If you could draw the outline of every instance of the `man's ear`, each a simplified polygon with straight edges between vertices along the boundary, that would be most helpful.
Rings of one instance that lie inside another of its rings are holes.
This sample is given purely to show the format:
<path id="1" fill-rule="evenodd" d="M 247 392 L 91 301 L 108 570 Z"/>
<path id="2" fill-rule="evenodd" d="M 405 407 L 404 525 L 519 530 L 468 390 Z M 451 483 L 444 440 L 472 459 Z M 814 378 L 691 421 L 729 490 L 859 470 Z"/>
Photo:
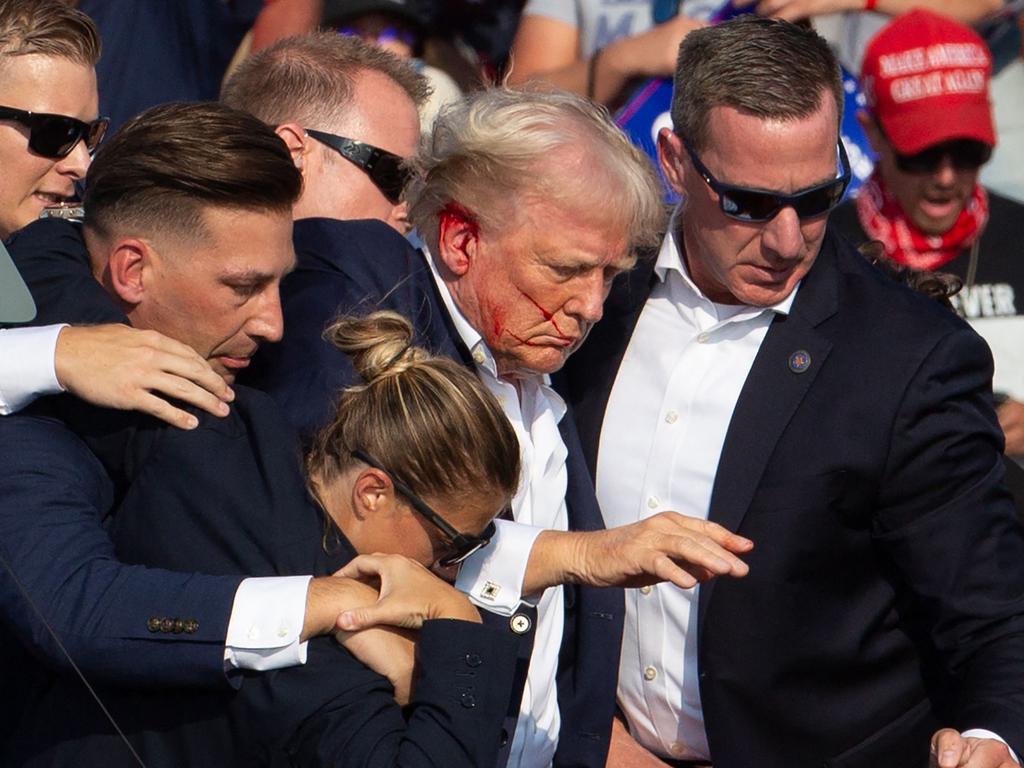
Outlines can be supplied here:
<path id="1" fill-rule="evenodd" d="M 438 222 L 438 258 L 447 269 L 457 277 L 464 276 L 479 253 L 479 227 L 473 214 L 458 204 L 450 203 L 440 212 Z"/>
<path id="2" fill-rule="evenodd" d="M 127 238 L 114 242 L 109 248 L 107 275 L 111 288 L 122 301 L 132 306 L 138 305 L 145 297 L 147 274 L 155 253 L 149 243 L 137 238 Z"/>
<path id="3" fill-rule="evenodd" d="M 682 194 L 684 187 L 684 164 L 682 159 L 685 151 L 680 137 L 669 128 L 665 127 L 659 131 L 657 143 L 658 164 L 663 176 L 676 192 Z"/>
<path id="4" fill-rule="evenodd" d="M 296 123 L 283 123 L 274 130 L 287 146 L 293 162 L 296 168 L 304 172 L 306 157 L 310 151 L 310 140 L 302 127 Z"/>

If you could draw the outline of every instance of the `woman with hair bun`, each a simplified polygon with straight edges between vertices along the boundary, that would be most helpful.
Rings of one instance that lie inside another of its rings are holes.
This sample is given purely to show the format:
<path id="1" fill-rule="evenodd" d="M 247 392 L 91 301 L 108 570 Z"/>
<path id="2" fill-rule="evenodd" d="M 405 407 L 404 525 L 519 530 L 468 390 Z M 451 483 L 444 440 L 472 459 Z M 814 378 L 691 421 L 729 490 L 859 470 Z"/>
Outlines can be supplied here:
<path id="1" fill-rule="evenodd" d="M 395 669 L 395 660 L 411 653 L 405 630 L 382 628 L 309 639 L 306 665 L 261 673 L 237 672 L 244 680 L 239 691 L 97 688 L 98 694 L 145 765 L 478 766 L 496 762 L 513 688 L 518 645 L 504 628 L 486 627 L 469 599 L 427 569 L 451 567 L 488 540 L 491 521 L 511 500 L 519 480 L 519 444 L 497 401 L 467 369 L 411 345 L 412 327 L 400 314 L 380 312 L 361 318 L 342 318 L 329 329 L 329 337 L 350 356 L 365 382 L 340 394 L 335 419 L 316 441 L 303 475 L 297 439 L 271 399 L 240 385 L 230 415 L 221 420 L 199 413 L 200 427 L 185 432 L 151 422 L 135 429 L 125 455 L 109 466 L 127 490 L 112 519 L 111 535 L 124 562 L 183 571 L 260 576 L 343 573 L 357 578 L 314 578 L 310 588 L 340 590 L 353 612 L 374 612 L 379 596 L 389 598 L 375 622 L 416 630 L 416 681 L 411 692 L 395 686 L 371 667 Z M 54 678 L 26 707 L 21 732 L 0 760 L 4 765 L 135 765 L 132 755 L 80 683 Z M 311 616 L 307 611 L 304 636 L 334 628 L 339 615 Z M 169 617 L 169 631 L 187 631 L 188 617 Z M 156 623 L 152 640 L 159 643 L 164 627 Z"/>

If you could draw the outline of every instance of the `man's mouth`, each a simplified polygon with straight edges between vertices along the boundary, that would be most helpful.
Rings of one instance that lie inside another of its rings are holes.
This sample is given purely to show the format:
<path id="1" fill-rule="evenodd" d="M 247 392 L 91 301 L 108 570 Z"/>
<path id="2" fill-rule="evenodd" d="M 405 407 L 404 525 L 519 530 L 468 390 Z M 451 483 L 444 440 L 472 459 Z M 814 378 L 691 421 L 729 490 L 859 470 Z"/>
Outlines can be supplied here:
<path id="1" fill-rule="evenodd" d="M 927 197 L 922 199 L 919 205 L 920 209 L 924 215 L 930 218 L 937 219 L 944 218 L 951 215 L 956 212 L 960 204 L 959 200 L 955 198 L 942 197 L 928 198 Z"/>
<path id="2" fill-rule="evenodd" d="M 237 370 L 246 368 L 250 363 L 251 359 L 251 355 L 243 356 L 218 355 L 214 357 L 227 368 Z"/>
<path id="3" fill-rule="evenodd" d="M 61 194 L 49 192 L 36 191 L 33 196 L 42 201 L 45 206 L 61 205 L 70 201 L 72 197 L 72 194 Z"/>

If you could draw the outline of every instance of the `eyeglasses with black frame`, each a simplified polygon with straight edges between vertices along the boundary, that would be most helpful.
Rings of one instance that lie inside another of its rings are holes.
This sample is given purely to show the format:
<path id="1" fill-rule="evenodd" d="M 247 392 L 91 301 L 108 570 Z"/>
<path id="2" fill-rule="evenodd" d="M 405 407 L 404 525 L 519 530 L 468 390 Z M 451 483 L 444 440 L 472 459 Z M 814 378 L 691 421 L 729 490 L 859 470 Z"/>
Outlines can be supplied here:
<path id="1" fill-rule="evenodd" d="M 797 192 L 791 195 L 784 195 L 777 192 L 728 184 L 717 180 L 703 163 L 687 141 L 681 140 L 695 168 L 709 187 L 718 195 L 720 208 L 724 214 L 739 221 L 757 223 L 769 221 L 786 207 L 792 207 L 800 219 L 811 218 L 826 214 L 840 203 L 851 179 L 851 166 L 843 142 L 839 140 L 837 151 L 840 163 L 841 174 L 837 178 Z"/>
<path id="2" fill-rule="evenodd" d="M 358 460 L 388 475 L 397 491 L 406 499 L 411 506 L 440 531 L 448 540 L 448 553 L 437 561 L 438 565 L 445 568 L 460 564 L 470 556 L 489 543 L 495 532 L 495 526 L 492 520 L 479 536 L 475 536 L 462 533 L 457 530 L 427 504 L 392 472 L 384 467 L 377 461 L 360 449 L 351 450 L 351 455 Z"/>
<path id="3" fill-rule="evenodd" d="M 318 130 L 306 128 L 305 132 L 313 138 L 338 152 L 341 156 L 364 171 L 385 197 L 393 204 L 398 204 L 410 176 L 410 172 L 403 158 L 395 154 L 366 143 Z"/>
<path id="4" fill-rule="evenodd" d="M 39 155 L 52 159 L 61 159 L 69 155 L 79 141 L 84 140 L 89 154 L 93 155 L 105 134 L 110 121 L 107 117 L 101 117 L 88 123 L 69 116 L 56 114 L 33 112 L 0 105 L 0 120 L 8 120 L 21 124 L 29 129 L 28 149 Z"/>

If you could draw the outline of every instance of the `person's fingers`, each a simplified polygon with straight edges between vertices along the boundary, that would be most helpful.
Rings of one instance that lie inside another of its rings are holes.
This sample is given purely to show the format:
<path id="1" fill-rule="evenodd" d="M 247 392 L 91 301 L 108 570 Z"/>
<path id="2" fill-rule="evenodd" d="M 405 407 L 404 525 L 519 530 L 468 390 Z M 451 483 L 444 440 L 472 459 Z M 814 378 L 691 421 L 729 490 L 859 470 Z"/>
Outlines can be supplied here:
<path id="1" fill-rule="evenodd" d="M 181 401 L 192 405 L 219 417 L 225 417 L 229 412 L 229 408 L 226 402 L 212 392 L 189 379 L 173 373 L 159 371 L 152 374 L 145 382 L 146 389 Z"/>
<path id="2" fill-rule="evenodd" d="M 955 730 L 946 728 L 939 731 L 933 735 L 931 743 L 931 766 L 938 768 L 957 768 L 960 764 L 964 749 L 965 743 L 960 733 Z"/>
<path id="3" fill-rule="evenodd" d="M 155 395 L 144 393 L 133 405 L 133 409 L 152 416 L 180 429 L 189 430 L 196 428 L 199 422 L 195 416 L 185 411 L 175 407 L 165 400 Z"/>
<path id="4" fill-rule="evenodd" d="M 389 625 L 410 626 L 400 619 L 409 615 L 408 612 L 397 612 L 389 608 L 387 604 L 379 603 L 372 606 L 347 610 L 340 614 L 337 621 L 337 628 L 349 632 L 361 630 L 381 625 Z M 418 625 L 412 625 L 414 629 Z"/>
<path id="5" fill-rule="evenodd" d="M 681 560 L 688 564 L 705 569 L 714 574 L 719 575 L 731 574 L 740 576 L 745 575 L 749 570 L 748 566 L 741 560 L 708 537 L 690 537 L 676 536 L 664 549 L 665 553 L 677 563 Z"/>
<path id="6" fill-rule="evenodd" d="M 380 576 L 383 565 L 383 556 L 374 554 L 370 555 L 363 554 L 356 557 L 339 570 L 334 573 L 334 576 L 340 576 L 362 580 L 368 577 L 375 577 Z"/>

